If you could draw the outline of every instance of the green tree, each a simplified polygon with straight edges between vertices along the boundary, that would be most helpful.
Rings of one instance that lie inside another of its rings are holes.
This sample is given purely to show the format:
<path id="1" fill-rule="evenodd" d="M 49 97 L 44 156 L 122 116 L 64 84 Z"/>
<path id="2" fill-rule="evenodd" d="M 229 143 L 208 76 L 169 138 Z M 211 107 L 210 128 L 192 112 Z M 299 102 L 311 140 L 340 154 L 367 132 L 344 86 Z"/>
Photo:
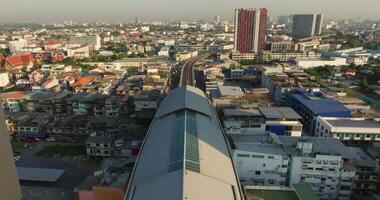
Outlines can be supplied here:
<path id="1" fill-rule="evenodd" d="M 131 67 L 133 66 L 127 68 L 127 70 L 128 73 L 134 73 L 138 72 L 138 68 L 136 67 Z"/>

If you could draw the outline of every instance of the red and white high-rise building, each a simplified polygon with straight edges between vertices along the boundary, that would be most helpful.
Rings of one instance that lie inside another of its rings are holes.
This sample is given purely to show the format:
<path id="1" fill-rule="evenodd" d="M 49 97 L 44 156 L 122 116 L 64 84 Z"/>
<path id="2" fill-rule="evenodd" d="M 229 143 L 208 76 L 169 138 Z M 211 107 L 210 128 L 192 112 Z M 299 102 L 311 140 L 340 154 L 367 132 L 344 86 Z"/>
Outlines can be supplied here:
<path id="1" fill-rule="evenodd" d="M 259 9 L 235 9 L 235 45 L 234 50 L 243 53 L 255 53 L 264 51 L 266 46 L 266 29 L 267 13 L 267 9 L 263 8 Z"/>

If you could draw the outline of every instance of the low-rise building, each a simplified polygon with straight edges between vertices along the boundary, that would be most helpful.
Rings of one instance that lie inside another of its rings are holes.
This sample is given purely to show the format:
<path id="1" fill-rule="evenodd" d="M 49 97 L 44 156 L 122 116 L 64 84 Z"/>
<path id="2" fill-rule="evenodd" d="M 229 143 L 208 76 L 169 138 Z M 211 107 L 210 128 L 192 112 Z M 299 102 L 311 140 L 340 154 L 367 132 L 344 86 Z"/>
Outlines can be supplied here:
<path id="1" fill-rule="evenodd" d="M 88 156 L 91 157 L 111 157 L 112 155 L 112 151 L 114 150 L 114 146 L 113 144 L 114 140 L 111 137 L 107 136 L 90 136 L 86 141 L 86 151 Z"/>
<path id="2" fill-rule="evenodd" d="M 347 58 L 347 62 L 348 64 L 363 65 L 368 64 L 369 58 L 369 56 L 365 55 L 353 55 L 348 57 Z"/>
<path id="3" fill-rule="evenodd" d="M 210 94 L 213 99 L 233 99 L 237 100 L 239 99 L 243 99 L 245 95 L 241 88 L 236 86 L 226 86 L 218 85 L 216 90 Z"/>
<path id="4" fill-rule="evenodd" d="M 90 55 L 90 50 L 88 46 L 83 46 L 79 47 L 69 48 L 67 51 L 67 55 L 68 57 L 79 58 L 88 58 Z"/>
<path id="5" fill-rule="evenodd" d="M 251 134 L 260 133 L 266 131 L 270 131 L 276 134 L 281 135 L 297 136 L 301 136 L 302 130 L 302 124 L 298 121 L 301 117 L 294 111 L 290 108 L 286 107 L 260 107 L 256 109 L 224 109 L 222 119 L 223 125 L 227 134 Z"/>
<path id="6" fill-rule="evenodd" d="M 342 66 L 347 65 L 346 58 L 332 57 L 334 58 L 326 59 L 298 59 L 300 58 L 295 59 L 295 63 L 297 67 L 298 66 L 306 69 L 316 67 L 328 65 L 335 66 Z"/>
<path id="7" fill-rule="evenodd" d="M 101 39 L 99 35 L 77 35 L 79 36 L 74 36 L 70 37 L 69 42 L 69 44 L 74 45 L 85 45 L 89 47 L 89 50 L 99 50 L 101 47 Z"/>
<path id="8" fill-rule="evenodd" d="M 314 135 L 318 137 L 332 137 L 336 138 L 349 145 L 370 145 L 371 143 L 380 141 L 380 123 L 379 119 L 351 118 L 324 117 L 317 117 L 315 131 Z"/>
<path id="9" fill-rule="evenodd" d="M 296 49 L 297 51 L 296 46 L 293 41 L 275 41 L 271 42 L 271 52 L 294 52 Z"/>
<path id="10" fill-rule="evenodd" d="M 157 90 L 152 90 L 148 91 L 143 91 L 138 94 L 134 96 L 135 112 L 137 119 L 141 120 L 142 121 L 149 121 L 153 118 L 156 111 L 158 109 L 159 103 L 161 96 L 161 91 Z"/>
<path id="11" fill-rule="evenodd" d="M 270 61 L 287 62 L 296 59 L 319 59 L 321 58 L 321 54 L 317 52 L 313 51 L 307 51 L 299 52 L 295 51 L 291 52 L 271 52 L 265 51 L 256 56 L 255 58 L 256 58 L 263 61 Z"/>
<path id="12" fill-rule="evenodd" d="M 302 117 L 301 122 L 303 125 L 303 132 L 308 135 L 313 135 L 316 126 L 317 116 L 326 117 L 351 117 L 351 110 L 347 108 L 342 104 L 341 104 L 335 100 L 331 99 L 327 99 L 317 95 L 305 93 L 301 93 L 299 94 L 294 94 L 292 99 L 292 108 Z"/>
<path id="13" fill-rule="evenodd" d="M 272 133 L 263 133 L 265 134 L 247 135 L 232 135 L 233 147 L 233 158 L 240 180 L 243 185 L 270 186 L 283 186 L 288 187 L 295 184 L 305 184 L 310 186 L 312 190 L 316 192 L 321 199 L 350 199 L 356 174 L 355 168 L 351 163 L 354 159 L 354 157 L 346 146 L 334 138 L 291 137 L 287 136 L 279 136 Z"/>
<path id="14" fill-rule="evenodd" d="M 10 120 L 13 118 L 8 118 L 8 123 L 11 122 L 16 124 L 17 130 L 16 132 L 17 136 L 27 138 L 46 138 L 48 133 L 47 132 L 47 126 L 51 119 L 51 116 L 47 114 L 41 113 L 17 113 L 18 116 L 22 115 L 21 118 L 15 119 L 14 121 Z"/>

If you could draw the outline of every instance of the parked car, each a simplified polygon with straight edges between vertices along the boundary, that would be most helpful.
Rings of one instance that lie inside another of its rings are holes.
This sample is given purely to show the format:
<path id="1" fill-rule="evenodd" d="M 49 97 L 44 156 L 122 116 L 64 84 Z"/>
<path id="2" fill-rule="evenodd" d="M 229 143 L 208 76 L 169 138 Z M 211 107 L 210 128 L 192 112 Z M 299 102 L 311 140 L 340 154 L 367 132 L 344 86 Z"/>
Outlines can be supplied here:
<path id="1" fill-rule="evenodd" d="M 27 138 L 26 143 L 30 145 L 31 144 L 36 144 L 37 142 L 37 140 L 35 139 L 28 139 Z"/>
<path id="2" fill-rule="evenodd" d="M 46 141 L 53 142 L 57 141 L 58 140 L 54 137 L 50 137 L 46 139 Z"/>
<path id="3" fill-rule="evenodd" d="M 21 156 L 14 156 L 14 161 L 16 162 L 20 160 L 21 158 Z"/>

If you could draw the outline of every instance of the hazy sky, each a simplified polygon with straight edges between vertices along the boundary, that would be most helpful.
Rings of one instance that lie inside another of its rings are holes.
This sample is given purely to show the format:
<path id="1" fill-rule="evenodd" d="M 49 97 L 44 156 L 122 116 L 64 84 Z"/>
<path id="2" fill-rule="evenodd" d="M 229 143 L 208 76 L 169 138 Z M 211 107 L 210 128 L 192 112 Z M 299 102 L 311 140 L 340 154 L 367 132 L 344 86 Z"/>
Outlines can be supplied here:
<path id="1" fill-rule="evenodd" d="M 296 13 L 320 12 L 325 14 L 326 18 L 342 19 L 343 18 L 380 19 L 380 0 L 0 0 L 0 4 L 2 8 L 0 12 L 0 22 L 55 22 L 70 19 L 79 21 L 111 20 L 132 21 L 134 17 L 138 16 L 144 21 L 149 21 L 160 20 L 164 21 L 187 20 L 209 19 L 215 15 L 219 15 L 226 19 L 232 19 L 234 8 L 251 8 L 263 7 L 268 8 L 270 14 L 274 17 Z"/>

